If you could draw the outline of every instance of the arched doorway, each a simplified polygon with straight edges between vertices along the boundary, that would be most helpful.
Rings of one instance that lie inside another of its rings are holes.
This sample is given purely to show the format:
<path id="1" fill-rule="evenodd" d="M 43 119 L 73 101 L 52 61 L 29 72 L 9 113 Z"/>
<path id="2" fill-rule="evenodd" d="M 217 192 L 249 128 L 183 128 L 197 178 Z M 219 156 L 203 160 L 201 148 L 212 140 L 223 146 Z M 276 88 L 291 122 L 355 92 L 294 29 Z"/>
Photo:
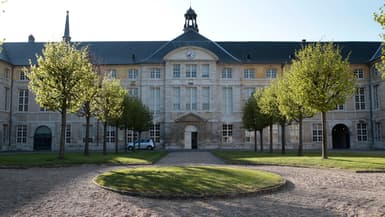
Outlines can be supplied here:
<path id="1" fill-rule="evenodd" d="M 346 125 L 342 124 L 337 124 L 339 125 L 334 126 L 332 130 L 333 149 L 349 149 L 350 147 L 350 142 L 349 129 Z"/>
<path id="2" fill-rule="evenodd" d="M 41 126 L 37 128 L 34 135 L 34 150 L 36 151 L 51 150 L 51 146 L 52 138 L 51 130 L 46 126 Z"/>
<path id="3" fill-rule="evenodd" d="M 185 149 L 198 149 L 198 134 L 196 126 L 190 125 L 189 125 L 185 127 L 184 139 L 185 143 Z"/>

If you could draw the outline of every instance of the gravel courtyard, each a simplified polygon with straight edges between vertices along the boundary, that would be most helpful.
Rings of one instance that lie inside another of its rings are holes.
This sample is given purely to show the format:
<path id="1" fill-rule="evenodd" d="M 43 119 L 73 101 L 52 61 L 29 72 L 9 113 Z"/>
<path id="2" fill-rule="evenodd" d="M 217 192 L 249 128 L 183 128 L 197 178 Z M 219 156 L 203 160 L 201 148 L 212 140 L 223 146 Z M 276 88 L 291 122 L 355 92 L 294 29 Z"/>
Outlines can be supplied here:
<path id="1" fill-rule="evenodd" d="M 289 182 L 285 188 L 277 193 L 235 198 L 195 200 L 163 200 L 134 197 L 114 193 L 100 188 L 92 183 L 92 178 L 98 174 L 119 167 L 92 165 L 56 168 L 0 169 L 0 216 L 385 216 L 385 173 L 366 173 L 358 174 L 349 171 L 270 166 L 250 166 L 248 167 L 274 172 L 283 176 Z M 217 159 L 208 152 L 173 152 L 157 163 L 160 165 L 198 163 L 207 164 L 224 164 L 221 160 Z"/>

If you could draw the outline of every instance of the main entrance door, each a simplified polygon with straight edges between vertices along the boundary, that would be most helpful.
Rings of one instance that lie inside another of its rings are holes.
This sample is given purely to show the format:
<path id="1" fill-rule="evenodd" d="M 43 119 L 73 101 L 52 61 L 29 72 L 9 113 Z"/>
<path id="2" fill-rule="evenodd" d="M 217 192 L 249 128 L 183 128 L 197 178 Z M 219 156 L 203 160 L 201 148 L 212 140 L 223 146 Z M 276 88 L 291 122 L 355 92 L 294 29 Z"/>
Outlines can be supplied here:
<path id="1" fill-rule="evenodd" d="M 333 149 L 349 149 L 350 147 L 350 142 L 349 131 L 348 127 L 343 124 L 337 124 L 332 130 Z"/>
<path id="2" fill-rule="evenodd" d="M 184 148 L 187 149 L 197 149 L 198 147 L 198 135 L 196 126 L 190 125 L 189 125 L 185 127 L 184 138 L 185 145 Z"/>
<path id="3" fill-rule="evenodd" d="M 41 126 L 37 128 L 34 135 L 34 150 L 36 151 L 51 150 L 51 146 L 52 138 L 51 130 L 47 127 L 45 126 Z"/>

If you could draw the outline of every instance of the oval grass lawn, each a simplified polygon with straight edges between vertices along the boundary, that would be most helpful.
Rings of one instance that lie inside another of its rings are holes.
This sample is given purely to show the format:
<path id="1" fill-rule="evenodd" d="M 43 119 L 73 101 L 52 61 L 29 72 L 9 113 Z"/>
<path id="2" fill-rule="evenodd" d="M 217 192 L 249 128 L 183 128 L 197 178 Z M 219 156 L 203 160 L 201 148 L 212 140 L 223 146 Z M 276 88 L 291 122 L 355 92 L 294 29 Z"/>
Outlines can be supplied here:
<path id="1" fill-rule="evenodd" d="M 252 169 L 246 169 L 237 167 L 211 166 L 173 166 L 169 167 L 147 167 L 123 169 L 115 170 L 104 173 L 94 178 L 94 182 L 98 185 L 104 188 L 126 194 L 160 198 L 196 198 L 222 196 L 233 196 L 268 191 L 276 189 L 284 185 L 285 181 L 282 177 L 276 174 Z"/>

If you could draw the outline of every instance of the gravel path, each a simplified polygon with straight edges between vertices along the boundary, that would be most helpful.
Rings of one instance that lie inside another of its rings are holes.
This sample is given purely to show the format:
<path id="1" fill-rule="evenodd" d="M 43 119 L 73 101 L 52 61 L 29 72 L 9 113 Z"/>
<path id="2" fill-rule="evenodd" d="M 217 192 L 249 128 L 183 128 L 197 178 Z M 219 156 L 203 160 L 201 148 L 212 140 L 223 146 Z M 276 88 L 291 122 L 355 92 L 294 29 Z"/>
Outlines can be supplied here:
<path id="1" fill-rule="evenodd" d="M 102 189 L 92 183 L 92 178 L 102 172 L 120 167 L 90 165 L 72 167 L 54 168 L 8 169 L 0 169 L 0 216 L 155 216 L 385 216 L 385 173 L 358 174 L 346 171 L 272 166 L 248 166 L 250 167 L 275 172 L 287 179 L 289 183 L 283 190 L 270 194 L 238 198 L 195 200 L 164 200 L 141 198 L 122 195 Z M 222 162 L 206 152 L 174 152 L 158 163 L 164 165 L 169 164 L 206 163 L 221 164 Z"/>

